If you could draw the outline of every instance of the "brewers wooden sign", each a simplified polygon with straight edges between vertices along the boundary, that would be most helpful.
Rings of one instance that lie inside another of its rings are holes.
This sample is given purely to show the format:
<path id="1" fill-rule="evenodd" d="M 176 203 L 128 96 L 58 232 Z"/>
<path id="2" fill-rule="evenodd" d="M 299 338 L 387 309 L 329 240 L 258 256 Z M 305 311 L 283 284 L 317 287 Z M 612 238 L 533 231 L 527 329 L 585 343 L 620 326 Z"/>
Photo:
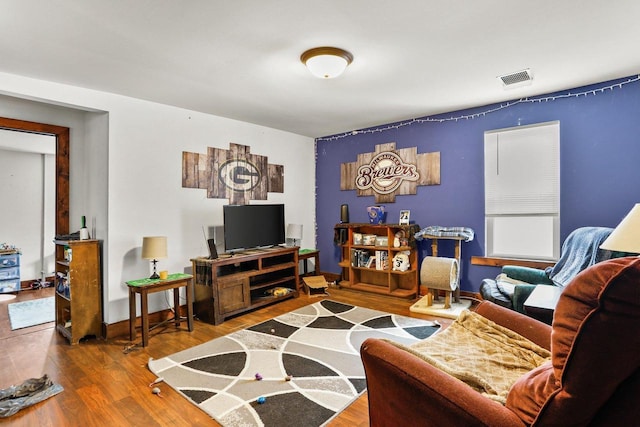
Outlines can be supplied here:
<path id="1" fill-rule="evenodd" d="M 267 157 L 258 155 L 250 154 L 250 147 L 237 144 L 230 144 L 230 150 L 208 147 L 207 154 L 183 152 L 182 187 L 206 189 L 208 198 L 228 198 L 230 204 L 248 204 L 250 200 L 266 200 L 269 192 L 283 193 L 284 169 L 282 165 L 269 165 Z"/>
<path id="2" fill-rule="evenodd" d="M 341 168 L 341 190 L 357 190 L 357 196 L 366 196 L 375 195 L 375 203 L 394 203 L 396 195 L 416 194 L 418 185 L 440 185 L 440 152 L 417 154 L 417 147 L 396 150 L 394 142 L 376 145 L 375 152 L 359 154 L 355 163 L 342 163 Z"/>

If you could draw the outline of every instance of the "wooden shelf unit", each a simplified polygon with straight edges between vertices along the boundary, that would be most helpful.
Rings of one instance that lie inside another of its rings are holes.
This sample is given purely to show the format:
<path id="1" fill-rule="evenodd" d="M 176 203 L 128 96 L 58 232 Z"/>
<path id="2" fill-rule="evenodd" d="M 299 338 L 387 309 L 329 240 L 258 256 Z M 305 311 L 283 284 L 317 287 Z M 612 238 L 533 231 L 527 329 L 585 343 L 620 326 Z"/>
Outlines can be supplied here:
<path id="1" fill-rule="evenodd" d="M 90 336 L 102 338 L 102 288 L 100 255 L 102 243 L 98 240 L 54 240 L 56 247 L 55 314 L 56 330 L 72 344 L 76 344 L 83 338 Z M 65 247 L 71 249 L 71 260 L 65 258 Z M 63 289 L 62 280 L 63 275 L 68 285 L 68 289 Z"/>
<path id="2" fill-rule="evenodd" d="M 271 248 L 242 251 L 231 256 L 223 255 L 217 259 L 197 258 L 191 259 L 195 281 L 195 291 L 194 310 L 198 319 L 218 325 L 227 318 L 266 305 L 299 296 L 298 247 L 275 247 Z M 292 291 L 283 296 L 273 296 L 267 292 L 277 287 L 287 288 Z"/>
<path id="3" fill-rule="evenodd" d="M 343 270 L 341 286 L 346 288 L 403 298 L 414 298 L 418 296 L 419 289 L 418 272 L 418 258 L 413 235 L 421 228 L 416 224 L 407 225 L 391 224 L 376 225 L 364 223 L 342 223 L 336 225 L 335 229 L 344 228 L 348 229 L 348 236 L 346 242 L 341 245 L 341 260 L 338 264 Z M 380 270 L 373 266 L 369 267 L 353 265 L 352 256 L 354 250 L 364 251 L 370 256 L 374 256 L 378 250 L 386 253 L 388 264 L 387 268 Z M 375 245 L 354 244 L 354 237 L 357 233 L 364 235 L 373 235 L 387 239 L 384 245 Z M 410 267 L 407 271 L 393 271 L 392 260 L 399 253 L 404 251 L 408 252 Z M 408 246 L 393 247 L 395 234 L 402 230 L 408 240 Z"/>

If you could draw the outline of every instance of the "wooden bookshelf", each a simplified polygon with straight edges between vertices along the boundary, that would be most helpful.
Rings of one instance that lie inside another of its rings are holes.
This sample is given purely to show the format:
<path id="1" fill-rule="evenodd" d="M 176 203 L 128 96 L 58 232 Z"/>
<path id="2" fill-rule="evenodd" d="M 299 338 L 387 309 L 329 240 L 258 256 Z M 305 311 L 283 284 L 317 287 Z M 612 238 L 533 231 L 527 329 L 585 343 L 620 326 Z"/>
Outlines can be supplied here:
<path id="1" fill-rule="evenodd" d="M 55 240 L 56 250 L 55 307 L 55 319 L 57 331 L 73 344 L 77 344 L 82 339 L 89 336 L 102 338 L 102 289 L 100 255 L 102 243 L 98 240 L 71 240 L 67 241 Z M 72 252 L 69 257 L 69 248 Z"/>
<path id="2" fill-rule="evenodd" d="M 339 284 L 346 288 L 367 292 L 404 298 L 414 298 L 418 296 L 419 289 L 418 272 L 418 257 L 413 236 L 421 228 L 416 224 L 407 225 L 391 224 L 376 225 L 364 223 L 342 223 L 336 225 L 336 229 L 345 227 L 348 231 L 347 240 L 341 245 L 342 255 L 339 265 L 343 270 L 343 279 Z M 403 252 L 408 253 L 410 268 L 405 271 L 397 271 L 393 269 L 392 263 L 395 256 Z M 397 232 L 402 232 L 408 240 L 405 246 L 394 246 L 394 239 Z M 376 261 L 375 265 L 367 265 L 369 257 L 375 257 Z M 385 264 L 380 262 L 380 256 L 387 260 Z M 367 240 L 364 236 L 370 236 Z"/>

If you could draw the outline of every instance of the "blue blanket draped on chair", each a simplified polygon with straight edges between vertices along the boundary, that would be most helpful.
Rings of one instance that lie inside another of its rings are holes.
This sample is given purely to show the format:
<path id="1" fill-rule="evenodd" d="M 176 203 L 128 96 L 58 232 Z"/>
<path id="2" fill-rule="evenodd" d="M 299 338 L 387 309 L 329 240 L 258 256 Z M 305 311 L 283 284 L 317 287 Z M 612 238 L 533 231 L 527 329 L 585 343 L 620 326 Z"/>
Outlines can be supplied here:
<path id="1" fill-rule="evenodd" d="M 610 234 L 614 230 L 604 227 L 583 227 L 575 230 L 566 239 L 563 244 L 561 252 L 561 257 L 555 265 L 555 266 L 547 268 L 546 272 L 548 276 L 556 285 L 564 287 L 581 271 L 592 265 L 607 259 L 614 257 L 612 252 L 604 249 L 599 249 L 599 247 Z"/>

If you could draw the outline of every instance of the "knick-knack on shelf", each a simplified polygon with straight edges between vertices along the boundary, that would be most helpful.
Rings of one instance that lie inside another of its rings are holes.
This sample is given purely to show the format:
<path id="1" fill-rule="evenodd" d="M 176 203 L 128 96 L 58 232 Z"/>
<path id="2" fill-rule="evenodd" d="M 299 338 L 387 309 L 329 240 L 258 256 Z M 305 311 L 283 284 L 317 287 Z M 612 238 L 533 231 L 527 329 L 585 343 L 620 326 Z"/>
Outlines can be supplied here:
<path id="1" fill-rule="evenodd" d="M 87 227 L 86 226 L 86 217 L 82 215 L 81 220 L 81 226 L 79 234 L 80 240 L 88 240 L 89 238 L 89 232 Z"/>

